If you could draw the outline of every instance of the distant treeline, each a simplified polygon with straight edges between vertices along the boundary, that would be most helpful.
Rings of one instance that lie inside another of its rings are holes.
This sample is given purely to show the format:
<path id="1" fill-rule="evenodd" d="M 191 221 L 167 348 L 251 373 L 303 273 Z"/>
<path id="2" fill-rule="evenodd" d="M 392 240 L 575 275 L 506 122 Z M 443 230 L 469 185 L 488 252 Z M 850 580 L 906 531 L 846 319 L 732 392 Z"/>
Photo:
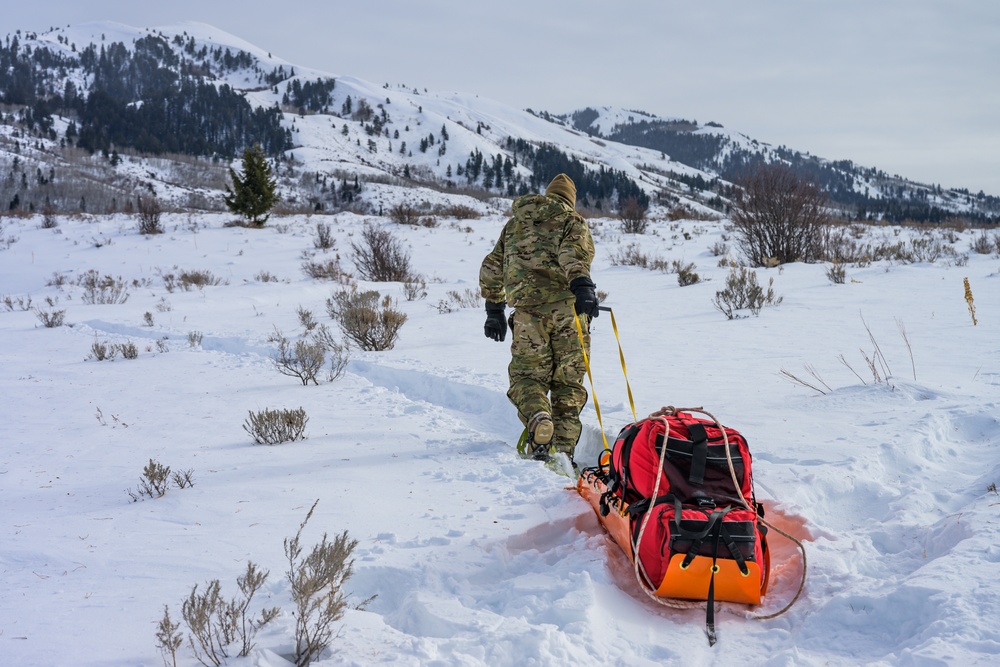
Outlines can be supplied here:
<path id="1" fill-rule="evenodd" d="M 42 47 L 21 47 L 16 37 L 0 44 L 0 102 L 26 107 L 22 120 L 29 128 L 39 130 L 54 140 L 53 114 L 76 119 L 68 128 L 64 139 L 92 152 L 126 147 L 152 154 L 171 152 L 232 158 L 249 145 L 260 144 L 268 154 L 275 155 L 291 147 L 291 134 L 280 126 L 281 113 L 278 107 L 254 109 L 244 97 L 227 85 L 217 86 L 207 82 L 212 62 L 181 61 L 164 38 L 152 34 L 136 41 L 131 51 L 120 42 L 98 48 L 91 44 L 74 57 Z M 218 50 L 212 53 L 216 69 L 249 66 L 253 59 L 247 54 Z M 67 73 L 74 70 L 81 72 L 80 80 L 89 81 L 87 90 L 81 91 Z M 313 103 L 304 97 L 300 88 L 295 100 L 305 106 Z M 205 48 L 197 56 L 209 57 Z M 264 79 L 274 81 L 273 73 Z M 193 39 L 188 48 L 193 52 Z"/>
<path id="2" fill-rule="evenodd" d="M 826 191 L 831 202 L 859 219 L 874 219 L 892 222 L 939 222 L 956 217 L 956 210 L 963 210 L 961 216 L 975 223 L 996 222 L 1000 217 L 1000 198 L 981 193 L 974 195 L 964 189 L 944 190 L 938 186 L 921 186 L 887 174 L 877 169 L 860 167 L 847 160 L 825 161 L 782 146 L 772 150 L 777 157 L 786 162 L 801 176 Z M 726 181 L 735 182 L 769 159 L 763 150 L 757 151 L 735 146 L 729 138 L 721 134 L 694 132 L 698 124 L 688 121 L 655 121 L 642 120 L 616 126 L 601 138 L 660 151 L 672 159 L 698 169 L 717 173 Z M 599 117 L 596 111 L 584 110 L 573 115 L 572 121 L 578 129 L 593 132 L 590 126 Z M 955 210 L 947 209 L 931 201 L 934 196 L 955 202 Z M 859 191 L 855 183 L 861 180 L 877 184 L 878 194 L 866 188 Z M 725 188 L 721 184 L 705 183 L 723 195 Z"/>
<path id="3" fill-rule="evenodd" d="M 621 171 L 609 169 L 602 165 L 597 170 L 589 169 L 577 158 L 569 156 L 551 144 L 534 145 L 522 139 L 508 138 L 506 148 L 532 169 L 532 174 L 525 185 L 524 192 L 541 192 L 556 174 L 564 173 L 574 180 L 577 190 L 577 203 L 586 208 L 620 208 L 629 198 L 635 198 L 644 209 L 649 206 L 649 198 L 636 182 Z"/>

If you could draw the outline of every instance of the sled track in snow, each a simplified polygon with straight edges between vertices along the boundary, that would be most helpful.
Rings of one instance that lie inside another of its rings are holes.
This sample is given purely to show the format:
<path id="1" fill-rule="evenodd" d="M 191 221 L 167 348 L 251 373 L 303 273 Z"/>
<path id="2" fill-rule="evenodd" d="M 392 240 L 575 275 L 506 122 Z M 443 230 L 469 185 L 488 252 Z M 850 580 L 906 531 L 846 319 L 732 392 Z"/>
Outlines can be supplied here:
<path id="1" fill-rule="evenodd" d="M 464 383 L 417 370 L 394 368 L 365 361 L 356 360 L 349 363 L 347 370 L 368 380 L 374 385 L 398 392 L 411 401 L 429 403 L 454 413 L 473 428 L 497 433 L 508 440 L 518 438 L 520 428 L 506 395 L 497 391 Z"/>

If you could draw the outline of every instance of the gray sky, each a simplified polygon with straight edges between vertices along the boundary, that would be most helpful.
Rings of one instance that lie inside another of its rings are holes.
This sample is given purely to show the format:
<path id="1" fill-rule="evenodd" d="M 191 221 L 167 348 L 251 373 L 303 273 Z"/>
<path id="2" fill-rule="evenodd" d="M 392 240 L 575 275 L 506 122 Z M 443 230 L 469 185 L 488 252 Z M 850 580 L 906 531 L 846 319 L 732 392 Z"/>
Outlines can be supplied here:
<path id="1" fill-rule="evenodd" d="M 147 28 L 187 20 L 201 21 L 236 35 L 292 63 L 371 81 L 479 94 L 515 107 L 562 113 L 583 107 L 608 105 L 707 122 L 713 120 L 756 139 L 834 159 L 846 159 L 925 182 L 1000 195 L 1000 3 L 995 0 L 709 0 L 507 0 L 491 3 L 468 0 L 361 0 L 316 2 L 285 0 L 249 10 L 246 0 L 173 0 L 156 4 L 106 0 L 52 0 L 9 3 L 0 17 L 0 35 L 105 19 Z"/>

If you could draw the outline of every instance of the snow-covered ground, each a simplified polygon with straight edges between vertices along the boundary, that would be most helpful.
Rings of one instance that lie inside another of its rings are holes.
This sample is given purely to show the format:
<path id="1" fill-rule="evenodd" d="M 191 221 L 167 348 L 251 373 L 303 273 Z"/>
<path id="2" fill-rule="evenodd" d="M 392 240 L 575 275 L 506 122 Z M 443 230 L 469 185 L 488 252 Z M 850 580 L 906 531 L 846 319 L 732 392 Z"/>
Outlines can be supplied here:
<path id="1" fill-rule="evenodd" d="M 217 578 L 231 597 L 248 560 L 271 572 L 253 607 L 279 606 L 280 616 L 261 631 L 251 658 L 230 658 L 229 665 L 283 666 L 292 649 L 294 625 L 283 545 L 319 500 L 302 538 L 305 547 L 345 530 L 358 541 L 354 576 L 348 583 L 352 604 L 377 596 L 364 610 L 349 609 L 321 665 L 988 665 L 1000 655 L 999 424 L 1000 378 L 1000 258 L 968 252 L 977 232 L 956 233 L 950 245 L 969 260 L 848 266 L 846 284 L 832 284 L 825 265 L 790 265 L 757 273 L 784 301 L 753 316 L 728 321 L 711 303 L 729 271 L 709 250 L 724 240 L 722 222 L 656 221 L 644 237 L 623 237 L 612 220 L 592 220 L 598 251 L 593 277 L 614 309 L 640 417 L 664 405 L 702 406 L 747 436 L 754 456 L 757 494 L 775 519 L 807 538 L 808 578 L 802 598 L 788 612 L 769 622 L 747 618 L 780 609 L 794 595 L 801 566 L 790 543 L 775 536 L 773 587 L 759 610 L 723 603 L 716 647 L 705 641 L 703 612 L 663 609 L 641 594 L 626 560 L 567 481 L 513 451 L 520 427 L 505 396 L 508 346 L 484 338 L 481 307 L 459 307 L 447 293 L 476 290 L 478 269 L 504 221 L 501 211 L 476 220 L 439 219 L 436 228 L 390 226 L 426 280 L 427 297 L 407 302 L 402 284 L 361 284 L 392 296 L 409 318 L 391 352 L 352 352 L 346 375 L 309 387 L 276 372 L 271 359 L 275 326 L 292 339 L 302 335 L 300 307 L 340 334 L 324 305 L 337 286 L 305 277 L 304 252 L 320 260 L 339 254 L 346 269 L 365 218 L 354 216 L 273 218 L 262 231 L 223 226 L 229 216 L 167 215 L 165 235 L 141 237 L 131 217 L 59 218 L 57 229 L 41 229 L 41 217 L 0 220 L 0 315 L 0 443 L 0 665 L 161 665 L 153 634 L 167 604 L 175 620 L 191 588 Z M 632 419 L 611 324 L 606 314 L 594 322 L 594 383 L 609 439 Z M 309 416 L 306 440 L 274 446 L 255 445 L 242 426 L 251 411 L 302 407 Z M 194 486 L 135 503 L 129 498 L 149 460 L 193 473 Z M 611 262 L 633 241 L 649 256 L 694 263 L 703 282 L 680 288 L 675 276 Z M 130 283 L 125 304 L 87 305 L 76 280 L 89 269 Z M 169 292 L 163 275 L 206 270 L 225 284 Z M 138 359 L 89 360 L 93 343 L 136 343 Z M 918 232 L 885 227 L 865 231 L 872 243 L 906 241 Z M 316 222 L 330 223 L 338 248 L 323 254 L 314 248 Z M 46 329 L 28 305 L 65 311 L 65 326 Z M 584 412 L 592 455 L 597 419 L 592 402 Z M 962 282 L 968 277 L 979 324 L 973 325 Z M 865 361 L 877 352 L 884 358 L 878 383 Z M 819 386 L 823 395 L 789 379 L 782 370 Z M 199 664 L 185 646 L 177 664 Z"/>

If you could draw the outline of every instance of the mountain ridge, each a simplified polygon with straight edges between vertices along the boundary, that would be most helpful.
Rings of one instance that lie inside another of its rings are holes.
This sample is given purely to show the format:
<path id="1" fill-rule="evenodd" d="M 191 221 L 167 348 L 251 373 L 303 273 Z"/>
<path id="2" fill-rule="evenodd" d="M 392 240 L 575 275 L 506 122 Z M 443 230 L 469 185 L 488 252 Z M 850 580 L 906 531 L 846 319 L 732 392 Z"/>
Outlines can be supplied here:
<path id="1" fill-rule="evenodd" d="M 0 160 L 10 175 L 0 193 L 9 210 L 55 205 L 70 209 L 77 197 L 44 192 L 60 175 L 54 171 L 67 148 L 80 148 L 116 164 L 102 170 L 105 181 L 123 178 L 128 185 L 112 187 L 126 201 L 137 169 L 121 168 L 121 152 L 147 166 L 139 187 L 184 206 L 202 206 L 225 181 L 225 169 L 214 169 L 209 189 L 186 184 L 199 192 L 195 199 L 176 194 L 167 177 L 148 167 L 149 158 L 177 152 L 209 163 L 208 169 L 236 161 L 242 143 L 263 143 L 279 164 L 286 201 L 320 211 L 358 202 L 331 191 L 330 182 L 354 177 L 509 198 L 542 187 L 554 168 L 583 179 L 581 203 L 600 212 L 614 212 L 626 198 L 636 196 L 655 205 L 726 212 L 733 185 L 745 171 L 762 162 L 782 161 L 823 187 L 845 218 L 940 222 L 956 215 L 978 223 L 1000 220 L 1000 198 L 917 183 L 848 161 L 830 161 L 781 146 L 776 148 L 719 125 L 611 107 L 585 108 L 563 114 L 518 110 L 472 93 L 430 91 L 405 84 L 382 84 L 294 65 L 229 33 L 204 23 L 186 22 L 146 29 L 101 21 L 8 37 L 3 57 L 8 64 L 0 78 L 0 94 L 8 110 L 0 127 Z M 188 128 L 176 139 L 166 123 L 188 113 L 208 138 Z M 38 156 L 18 155 L 20 138 L 34 138 Z M 24 63 L 33 67 L 33 74 L 17 74 Z M 210 103 L 219 107 L 216 121 L 208 110 Z M 110 207 L 106 192 L 98 209 Z M 104 167 L 97 158 L 89 168 Z M 303 185 L 310 178 L 321 187 Z"/>

